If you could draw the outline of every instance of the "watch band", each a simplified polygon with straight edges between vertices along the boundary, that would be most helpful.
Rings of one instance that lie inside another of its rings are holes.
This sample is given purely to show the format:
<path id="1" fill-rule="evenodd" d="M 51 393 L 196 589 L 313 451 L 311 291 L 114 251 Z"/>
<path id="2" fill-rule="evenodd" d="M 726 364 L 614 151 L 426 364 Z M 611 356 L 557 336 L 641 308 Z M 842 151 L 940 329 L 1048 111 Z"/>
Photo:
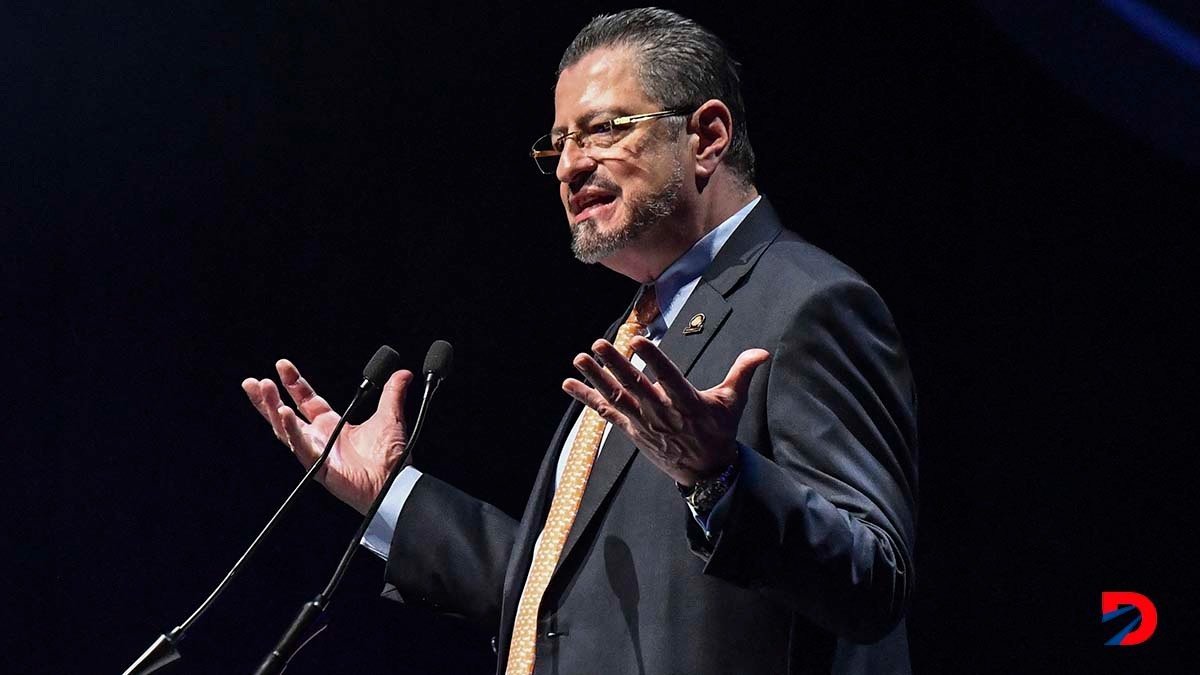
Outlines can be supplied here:
<path id="1" fill-rule="evenodd" d="M 692 487 L 687 487 L 677 484 L 680 493 L 691 508 L 701 517 L 706 517 L 727 492 L 740 470 L 740 455 L 716 477 L 697 481 Z"/>

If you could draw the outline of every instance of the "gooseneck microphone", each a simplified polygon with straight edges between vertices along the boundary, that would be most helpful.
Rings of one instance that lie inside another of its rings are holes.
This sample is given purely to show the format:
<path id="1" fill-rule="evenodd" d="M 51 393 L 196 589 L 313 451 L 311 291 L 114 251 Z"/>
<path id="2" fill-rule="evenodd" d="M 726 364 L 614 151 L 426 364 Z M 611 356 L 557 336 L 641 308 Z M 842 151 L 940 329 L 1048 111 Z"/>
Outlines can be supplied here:
<path id="1" fill-rule="evenodd" d="M 168 633 L 161 635 L 122 675 L 147 675 L 181 658 L 177 646 L 192 626 L 217 600 L 271 531 L 281 516 L 288 511 L 303 488 L 313 481 L 316 474 L 325 462 L 348 417 L 365 393 L 384 384 L 394 372 L 400 369 L 401 358 L 391 347 L 384 345 L 377 350 L 364 369 L 363 378 L 355 393 L 353 398 L 333 430 L 321 454 L 296 485 L 292 491 L 219 584 L 185 621 Z"/>
<path id="2" fill-rule="evenodd" d="M 447 341 L 437 340 L 431 346 L 424 361 L 425 389 L 416 419 L 407 442 L 404 456 L 391 471 L 350 541 L 337 567 L 324 590 L 302 607 L 273 650 L 264 659 L 254 675 L 277 675 L 283 672 L 294 655 L 306 644 L 325 628 L 325 612 L 360 545 L 362 538 L 399 473 L 412 462 L 413 452 L 434 393 L 452 370 L 453 348 Z"/>

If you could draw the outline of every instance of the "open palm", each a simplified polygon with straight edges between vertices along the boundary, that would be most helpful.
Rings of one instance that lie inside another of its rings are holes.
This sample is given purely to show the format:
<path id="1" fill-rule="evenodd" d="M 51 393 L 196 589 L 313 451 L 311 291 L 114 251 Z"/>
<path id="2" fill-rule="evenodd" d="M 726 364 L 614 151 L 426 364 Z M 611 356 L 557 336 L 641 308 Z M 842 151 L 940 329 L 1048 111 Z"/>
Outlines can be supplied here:
<path id="1" fill-rule="evenodd" d="M 403 456 L 408 438 L 403 411 L 408 387 L 414 377 L 410 371 L 402 370 L 393 374 L 385 385 L 375 413 L 361 425 L 345 425 L 332 451 L 316 477 L 331 493 L 364 514 L 385 482 L 389 472 Z M 316 393 L 290 361 L 284 359 L 275 363 L 280 380 L 296 407 L 296 411 L 283 404 L 277 387 L 271 379 L 246 378 L 241 387 L 255 408 L 271 425 L 276 437 L 288 446 L 306 469 L 316 462 L 340 418 L 324 399 Z"/>

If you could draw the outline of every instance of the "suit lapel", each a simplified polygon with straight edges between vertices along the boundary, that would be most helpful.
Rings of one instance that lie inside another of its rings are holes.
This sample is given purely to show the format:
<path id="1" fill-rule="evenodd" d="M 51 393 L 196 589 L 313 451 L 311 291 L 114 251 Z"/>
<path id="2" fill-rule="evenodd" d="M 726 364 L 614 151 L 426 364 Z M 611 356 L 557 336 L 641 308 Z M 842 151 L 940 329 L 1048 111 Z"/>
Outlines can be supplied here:
<path id="1" fill-rule="evenodd" d="M 573 400 L 552 439 L 551 443 L 540 468 L 522 519 L 525 526 L 519 530 L 505 577 L 505 598 L 511 597 L 511 591 L 515 588 L 519 591 L 524 582 L 523 572 L 528 570 L 535 541 L 547 516 L 560 453 L 555 449 L 561 449 L 563 442 L 575 419 L 582 411 L 582 404 Z"/>
<path id="2" fill-rule="evenodd" d="M 505 576 L 501 614 L 500 636 L 503 645 L 502 650 L 506 650 L 520 597 L 531 562 L 534 547 L 547 516 L 553 492 L 557 466 L 566 438 L 584 407 L 577 401 L 572 401 L 553 436 L 536 479 L 522 519 L 522 526 L 518 532 Z M 632 301 L 622 317 L 611 325 L 606 333 L 608 339 L 613 339 L 619 326 L 632 309 Z M 505 657 L 505 651 L 500 651 L 501 658 Z"/>
<path id="3" fill-rule="evenodd" d="M 591 471 L 578 512 L 570 530 L 556 569 L 561 569 L 579 540 L 636 454 L 636 447 L 625 433 L 618 429 L 612 429 Z M 696 334 L 682 335 L 681 322 L 677 320 L 660 343 L 660 348 L 686 375 L 703 349 L 717 332 L 730 312 L 729 303 L 706 283 L 700 282 L 679 315 L 689 317 L 697 313 L 704 313 L 708 317 L 705 330 Z"/>

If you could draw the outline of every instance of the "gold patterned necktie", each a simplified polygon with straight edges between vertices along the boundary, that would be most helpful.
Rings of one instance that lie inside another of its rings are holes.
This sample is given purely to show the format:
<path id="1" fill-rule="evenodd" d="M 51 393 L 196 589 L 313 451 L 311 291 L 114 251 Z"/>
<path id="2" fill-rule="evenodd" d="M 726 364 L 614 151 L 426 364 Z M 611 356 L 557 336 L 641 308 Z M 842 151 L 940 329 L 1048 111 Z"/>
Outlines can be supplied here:
<path id="1" fill-rule="evenodd" d="M 542 598 L 557 564 L 568 534 L 577 514 L 594 461 L 608 423 L 592 409 L 585 407 L 560 480 L 554 494 L 549 513 L 540 537 L 519 603 L 509 650 L 506 675 L 529 675 L 534 668 L 539 609 Z M 646 286 L 630 315 L 618 330 L 613 345 L 626 359 L 633 356 L 629 341 L 636 335 L 643 334 L 659 313 L 653 286 Z"/>

